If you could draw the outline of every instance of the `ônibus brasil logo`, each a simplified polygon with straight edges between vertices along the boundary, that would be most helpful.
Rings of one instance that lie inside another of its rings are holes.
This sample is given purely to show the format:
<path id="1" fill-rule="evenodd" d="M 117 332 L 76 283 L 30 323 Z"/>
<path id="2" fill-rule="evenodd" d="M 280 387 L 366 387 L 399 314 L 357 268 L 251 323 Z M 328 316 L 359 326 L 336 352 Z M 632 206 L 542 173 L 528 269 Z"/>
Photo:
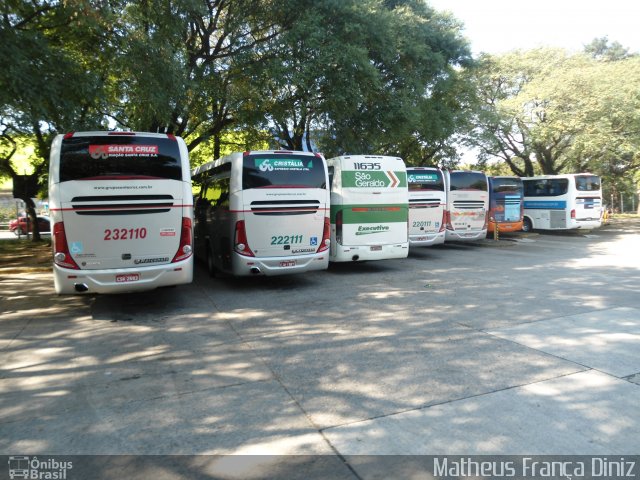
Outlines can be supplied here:
<path id="1" fill-rule="evenodd" d="M 20 478 L 27 479 L 41 479 L 64 480 L 68 479 L 67 471 L 73 469 L 73 462 L 69 461 L 60 461 L 52 458 L 40 459 L 36 456 L 32 457 L 26 456 L 9 456 L 8 462 L 9 474 L 10 479 Z"/>

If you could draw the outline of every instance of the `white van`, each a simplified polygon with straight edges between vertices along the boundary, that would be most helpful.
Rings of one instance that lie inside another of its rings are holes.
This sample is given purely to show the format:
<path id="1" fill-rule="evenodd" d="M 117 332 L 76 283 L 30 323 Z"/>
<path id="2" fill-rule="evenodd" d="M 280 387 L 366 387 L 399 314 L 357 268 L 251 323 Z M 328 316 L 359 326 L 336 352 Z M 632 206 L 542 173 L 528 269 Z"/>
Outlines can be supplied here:
<path id="1" fill-rule="evenodd" d="M 331 190 L 331 238 L 330 261 L 335 262 L 405 258 L 408 254 L 408 195 L 406 165 L 401 158 L 385 156 L 352 155 L 337 157 L 327 160 Z"/>

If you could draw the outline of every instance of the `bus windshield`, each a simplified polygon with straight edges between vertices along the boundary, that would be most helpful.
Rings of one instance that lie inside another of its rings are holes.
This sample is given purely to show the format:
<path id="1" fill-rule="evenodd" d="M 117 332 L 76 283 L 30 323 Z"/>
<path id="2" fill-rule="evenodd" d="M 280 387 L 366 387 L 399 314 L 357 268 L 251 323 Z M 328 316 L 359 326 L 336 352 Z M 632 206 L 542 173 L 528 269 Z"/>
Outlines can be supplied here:
<path id="1" fill-rule="evenodd" d="M 484 173 L 468 171 L 455 171 L 450 174 L 451 183 L 450 188 L 451 191 L 460 190 L 474 190 L 487 191 L 487 179 Z"/>
<path id="2" fill-rule="evenodd" d="M 243 189 L 266 188 L 315 188 L 326 189 L 326 181 L 324 163 L 321 158 L 315 156 L 288 154 L 256 154 L 245 156 L 243 162 L 243 172 L 242 179 Z"/>
<path id="3" fill-rule="evenodd" d="M 75 136 L 62 140 L 60 160 L 60 182 L 76 180 L 137 179 L 161 179 L 182 180 L 182 171 L 181 160 L 178 142 L 170 138 L 153 138 L 141 136 L 106 136 Z"/>
<path id="4" fill-rule="evenodd" d="M 577 191 L 599 191 L 601 187 L 600 178 L 594 175 L 581 175 L 575 177 L 576 187 Z"/>
<path id="5" fill-rule="evenodd" d="M 444 184 L 441 172 L 437 171 L 408 171 L 408 187 L 409 191 L 444 191 Z"/>

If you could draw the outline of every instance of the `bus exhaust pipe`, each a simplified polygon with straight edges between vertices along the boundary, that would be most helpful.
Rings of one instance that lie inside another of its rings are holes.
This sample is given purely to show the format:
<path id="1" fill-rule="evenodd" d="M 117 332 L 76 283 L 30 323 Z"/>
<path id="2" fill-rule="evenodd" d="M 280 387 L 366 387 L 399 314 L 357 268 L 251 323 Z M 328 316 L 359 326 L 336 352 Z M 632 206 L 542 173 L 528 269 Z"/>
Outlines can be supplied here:
<path id="1" fill-rule="evenodd" d="M 79 293 L 84 293 L 88 291 L 89 289 L 89 288 L 86 284 L 82 283 L 78 283 L 74 284 L 75 291 Z"/>
<path id="2" fill-rule="evenodd" d="M 251 274 L 255 275 L 259 275 L 261 272 L 260 268 L 256 267 L 251 267 L 250 270 Z"/>
<path id="3" fill-rule="evenodd" d="M 359 255 L 355 255 L 352 257 L 352 261 L 354 261 L 354 262 L 359 260 Z"/>

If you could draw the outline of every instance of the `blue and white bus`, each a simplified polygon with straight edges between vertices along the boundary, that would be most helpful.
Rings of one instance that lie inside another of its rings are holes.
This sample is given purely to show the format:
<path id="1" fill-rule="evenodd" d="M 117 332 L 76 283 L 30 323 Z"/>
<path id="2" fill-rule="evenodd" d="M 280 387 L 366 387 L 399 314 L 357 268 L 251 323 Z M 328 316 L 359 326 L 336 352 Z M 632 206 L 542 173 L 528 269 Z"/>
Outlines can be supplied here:
<path id="1" fill-rule="evenodd" d="M 524 189 L 524 208 L 523 231 L 529 231 L 533 229 L 550 230 L 591 229 L 601 227 L 603 214 L 601 180 L 599 176 L 588 173 L 580 174 L 547 175 L 522 178 Z"/>

